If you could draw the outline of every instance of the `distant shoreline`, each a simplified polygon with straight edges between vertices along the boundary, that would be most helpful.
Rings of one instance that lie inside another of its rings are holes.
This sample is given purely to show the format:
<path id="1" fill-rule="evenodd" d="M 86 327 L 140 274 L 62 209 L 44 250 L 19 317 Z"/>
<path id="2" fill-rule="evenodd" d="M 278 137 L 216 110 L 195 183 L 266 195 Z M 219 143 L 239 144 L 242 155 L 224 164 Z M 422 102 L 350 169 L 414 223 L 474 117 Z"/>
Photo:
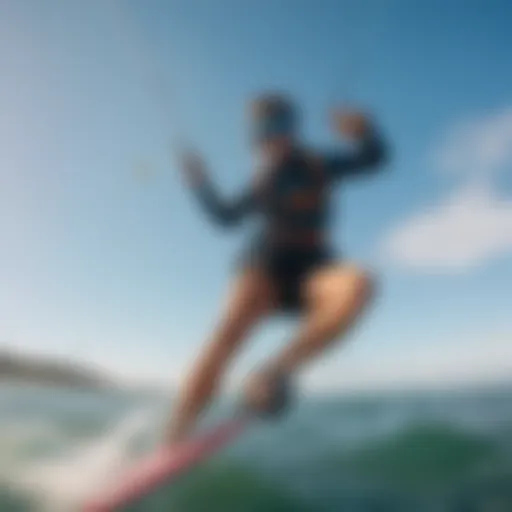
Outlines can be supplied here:
<path id="1" fill-rule="evenodd" d="M 0 351 L 0 382 L 26 384 L 88 390 L 101 390 L 114 389 L 120 387 L 106 375 L 87 366 L 47 357 L 43 358 L 15 353 L 8 351 Z"/>
<path id="2" fill-rule="evenodd" d="M 113 377 L 108 371 L 95 369 L 92 365 L 50 356 L 19 352 L 12 348 L 0 349 L 0 385 L 5 384 L 36 386 L 72 390 L 141 393 L 167 397 L 173 395 L 175 389 L 168 384 L 157 381 L 151 383 L 131 381 Z M 384 386 L 350 386 L 341 385 L 336 389 L 307 389 L 303 391 L 304 398 L 327 399 L 341 396 L 361 396 L 373 399 L 383 396 L 418 396 L 445 392 L 462 394 L 471 393 L 481 394 L 499 392 L 512 393 L 512 378 L 497 378 L 495 379 L 479 379 L 472 382 L 468 381 L 432 384 L 420 383 L 406 383 Z M 223 397 L 234 397 L 238 395 L 238 389 L 224 390 Z"/>

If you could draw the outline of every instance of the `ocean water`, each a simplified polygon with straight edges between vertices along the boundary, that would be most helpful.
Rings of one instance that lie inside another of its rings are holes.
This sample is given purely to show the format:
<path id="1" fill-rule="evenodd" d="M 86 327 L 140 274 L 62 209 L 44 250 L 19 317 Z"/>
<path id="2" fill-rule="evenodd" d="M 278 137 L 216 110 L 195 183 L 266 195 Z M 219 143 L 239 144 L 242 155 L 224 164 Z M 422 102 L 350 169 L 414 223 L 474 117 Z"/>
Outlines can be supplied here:
<path id="1" fill-rule="evenodd" d="M 212 512 L 423 512 L 512 512 L 512 386 L 498 389 L 442 392 L 370 394 L 304 399 L 293 413 L 282 422 L 256 425 L 227 449 L 171 486 L 160 490 L 127 511 Z M 81 501 L 140 454 L 149 450 L 158 440 L 168 404 L 162 397 L 140 394 L 79 392 L 3 385 L 0 389 L 0 512 L 73 512 Z M 206 419 L 213 422 L 229 412 L 230 404 L 225 402 Z"/>

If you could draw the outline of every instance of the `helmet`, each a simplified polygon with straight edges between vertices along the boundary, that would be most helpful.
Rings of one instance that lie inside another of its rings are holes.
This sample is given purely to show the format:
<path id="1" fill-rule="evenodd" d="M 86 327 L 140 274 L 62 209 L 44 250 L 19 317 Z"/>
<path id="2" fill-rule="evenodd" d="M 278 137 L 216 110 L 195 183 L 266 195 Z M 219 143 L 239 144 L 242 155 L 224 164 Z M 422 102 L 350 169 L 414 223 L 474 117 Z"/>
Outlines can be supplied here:
<path id="1" fill-rule="evenodd" d="M 296 131 L 297 119 L 297 114 L 296 109 L 292 101 L 284 94 L 271 93 L 258 96 L 252 103 L 252 110 L 251 115 L 253 138 L 256 142 L 261 142 L 277 136 L 281 136 L 285 135 L 294 136 Z"/>

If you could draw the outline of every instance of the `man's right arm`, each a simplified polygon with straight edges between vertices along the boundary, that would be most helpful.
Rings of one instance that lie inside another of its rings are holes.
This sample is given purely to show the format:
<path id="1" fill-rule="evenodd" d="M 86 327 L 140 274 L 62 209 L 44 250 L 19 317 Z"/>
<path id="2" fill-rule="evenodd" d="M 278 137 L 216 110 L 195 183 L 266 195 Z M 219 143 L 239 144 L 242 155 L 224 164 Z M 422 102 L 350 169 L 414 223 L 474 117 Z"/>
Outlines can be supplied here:
<path id="1" fill-rule="evenodd" d="M 210 180 L 205 177 L 197 184 L 193 186 L 194 192 L 200 203 L 203 208 L 212 219 L 219 224 L 226 227 L 236 225 L 244 218 L 253 211 L 254 205 L 254 195 L 252 189 L 248 190 L 232 200 L 227 200 L 221 197 Z"/>

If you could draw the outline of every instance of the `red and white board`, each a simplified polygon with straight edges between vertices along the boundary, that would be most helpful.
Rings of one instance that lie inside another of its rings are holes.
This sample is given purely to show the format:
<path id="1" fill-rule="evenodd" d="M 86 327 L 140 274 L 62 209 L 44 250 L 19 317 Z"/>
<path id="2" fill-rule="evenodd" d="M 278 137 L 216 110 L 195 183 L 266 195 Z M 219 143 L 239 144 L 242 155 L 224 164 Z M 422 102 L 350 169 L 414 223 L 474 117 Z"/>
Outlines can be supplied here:
<path id="1" fill-rule="evenodd" d="M 139 461 L 126 471 L 117 482 L 104 492 L 84 505 L 83 512 L 111 512 L 118 511 L 123 507 L 136 502 L 161 486 L 169 484 L 233 440 L 247 428 L 247 421 L 240 419 L 235 419 L 227 422 L 188 442 L 177 448 L 167 450 L 163 448 L 159 451 Z"/>

